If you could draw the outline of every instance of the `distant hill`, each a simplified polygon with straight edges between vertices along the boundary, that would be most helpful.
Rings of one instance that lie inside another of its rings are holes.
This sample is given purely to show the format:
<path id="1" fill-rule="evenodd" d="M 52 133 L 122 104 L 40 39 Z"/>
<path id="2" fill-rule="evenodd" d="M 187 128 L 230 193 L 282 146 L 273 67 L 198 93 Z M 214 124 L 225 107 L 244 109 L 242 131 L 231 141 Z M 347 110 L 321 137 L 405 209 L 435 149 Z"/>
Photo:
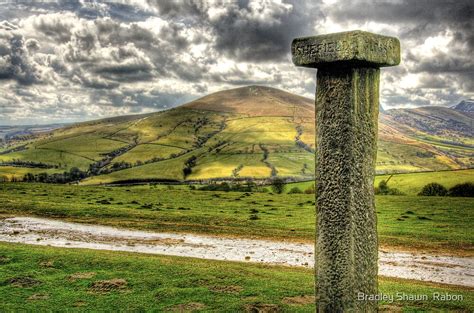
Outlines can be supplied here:
<path id="1" fill-rule="evenodd" d="M 76 167 L 91 174 L 83 183 L 90 184 L 126 181 L 160 180 L 261 179 L 276 176 L 305 180 L 314 178 L 315 122 L 314 100 L 305 98 L 277 89 L 259 86 L 249 86 L 214 93 L 176 108 L 160 112 L 142 115 L 117 117 L 71 125 L 25 141 L 11 141 L 0 150 L 0 175 L 20 177 L 28 172 L 35 174 L 42 172 L 52 173 L 64 171 Z M 472 116 L 450 108 L 425 107 L 417 109 L 404 109 L 388 110 L 380 114 L 377 173 L 431 171 L 468 168 L 473 166 Z"/>
<path id="2" fill-rule="evenodd" d="M 186 104 L 182 107 L 200 110 L 206 110 L 239 114 L 250 116 L 266 116 L 308 118 L 314 118 L 314 100 L 295 95 L 278 89 L 268 87 L 256 86 L 247 87 L 221 91 L 212 94 Z"/>
<path id="3" fill-rule="evenodd" d="M 473 135 L 472 118 L 463 112 L 444 107 L 430 106 L 413 109 L 393 109 L 386 112 L 387 117 L 386 122 L 391 125 L 396 125 L 402 129 L 404 133 L 414 136 L 418 134 L 423 133 L 435 136 L 440 136 L 442 140 L 453 142 L 460 144 L 466 143 Z"/>
<path id="4" fill-rule="evenodd" d="M 29 138 L 38 134 L 46 133 L 59 128 L 64 127 L 68 124 L 62 123 L 56 123 L 58 124 L 34 125 L 23 125 L 15 126 L 17 125 L 12 126 L 8 125 L 0 125 L 0 141 L 7 141 L 19 139 L 22 140 Z"/>
<path id="5" fill-rule="evenodd" d="M 461 102 L 454 106 L 452 108 L 457 111 L 469 113 L 474 114 L 474 100 L 462 100 Z"/>

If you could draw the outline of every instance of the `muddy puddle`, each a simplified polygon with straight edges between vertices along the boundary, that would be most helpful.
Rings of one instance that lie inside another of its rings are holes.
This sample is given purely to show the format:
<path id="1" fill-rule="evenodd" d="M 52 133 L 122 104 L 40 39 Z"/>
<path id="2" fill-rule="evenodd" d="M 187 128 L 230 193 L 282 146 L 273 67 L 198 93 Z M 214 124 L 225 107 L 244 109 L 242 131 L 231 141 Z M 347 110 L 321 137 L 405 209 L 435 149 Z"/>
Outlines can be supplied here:
<path id="1" fill-rule="evenodd" d="M 314 249 L 312 244 L 236 238 L 220 237 L 193 234 L 159 233 L 121 229 L 111 227 L 65 222 L 49 219 L 26 217 L 18 217 L 0 220 L 0 241 L 69 248 L 81 248 L 135 252 L 200 258 L 207 259 L 252 262 L 293 266 L 313 267 L 314 257 Z M 379 274 L 383 276 L 410 279 L 440 283 L 474 287 L 474 258 L 463 257 L 437 256 L 420 253 L 385 251 L 381 250 L 379 254 Z"/>

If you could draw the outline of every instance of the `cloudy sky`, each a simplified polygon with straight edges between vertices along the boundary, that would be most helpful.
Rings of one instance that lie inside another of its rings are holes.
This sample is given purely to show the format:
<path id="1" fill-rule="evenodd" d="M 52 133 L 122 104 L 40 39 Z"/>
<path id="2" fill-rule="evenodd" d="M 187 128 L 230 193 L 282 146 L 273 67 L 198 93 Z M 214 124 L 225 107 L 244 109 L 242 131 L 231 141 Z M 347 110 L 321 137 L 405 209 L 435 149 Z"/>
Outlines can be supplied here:
<path id="1" fill-rule="evenodd" d="M 474 6 L 472 0 L 403 0 L 381 1 L 333 0 L 215 1 L 122 0 L 104 2 L 94 1 L 0 1 L 0 124 L 20 124 L 80 121 L 108 116 L 149 112 L 175 106 L 215 91 L 254 84 L 276 87 L 313 99 L 315 88 L 315 70 L 293 67 L 290 56 L 290 41 L 295 37 L 358 29 L 399 37 L 402 45 L 402 64 L 398 67 L 382 69 L 381 102 L 384 108 L 436 105 L 450 106 L 461 100 L 474 97 L 474 24 Z"/>

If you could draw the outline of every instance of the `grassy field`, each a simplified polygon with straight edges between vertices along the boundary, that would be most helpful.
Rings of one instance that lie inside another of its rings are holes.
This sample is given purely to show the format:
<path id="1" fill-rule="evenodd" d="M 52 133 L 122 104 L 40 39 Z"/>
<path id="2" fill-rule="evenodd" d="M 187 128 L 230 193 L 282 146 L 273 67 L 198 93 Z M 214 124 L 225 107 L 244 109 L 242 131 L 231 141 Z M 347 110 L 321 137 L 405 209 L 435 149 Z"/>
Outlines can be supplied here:
<path id="1" fill-rule="evenodd" d="M 448 170 L 455 167 L 457 164 L 450 159 L 440 155 L 435 155 L 427 151 L 425 147 L 416 142 L 412 144 L 400 143 L 389 141 L 379 140 L 378 145 L 376 168 L 378 172 L 390 172 L 395 169 L 398 172 L 429 171 L 434 169 L 439 170 Z M 428 153 L 426 157 L 424 153 Z"/>
<path id="2" fill-rule="evenodd" d="M 66 170 L 74 166 L 86 171 L 90 164 L 102 158 L 104 154 L 127 144 L 127 142 L 108 139 L 110 135 L 128 127 L 134 123 L 129 117 L 114 117 L 116 118 L 80 123 L 80 124 L 58 129 L 51 133 L 39 137 L 35 140 L 30 141 L 26 146 L 26 150 L 18 151 L 0 155 L 0 162 L 5 161 L 11 161 L 15 159 L 23 161 L 41 162 L 47 164 L 59 166 L 61 169 Z M 140 115 L 133 118 L 140 121 Z"/>
<path id="3" fill-rule="evenodd" d="M 314 102 L 276 89 L 252 86 L 215 93 L 178 108 L 145 115 L 117 117 L 72 125 L 35 138 L 27 142 L 13 142 L 8 148 L 25 144 L 26 150 L 0 154 L 0 163 L 15 160 L 46 163 L 67 170 L 74 166 L 86 171 L 89 166 L 122 147 L 137 145 L 132 149 L 113 154 L 109 167 L 115 162 L 141 163 L 157 158 L 175 158 L 132 168 L 90 179 L 85 183 L 96 183 L 145 178 L 158 180 L 163 179 L 183 180 L 182 170 L 188 158 L 197 152 L 197 165 L 188 179 L 232 178 L 234 169 L 242 167 L 240 177 L 250 176 L 256 178 L 269 177 L 273 174 L 307 180 L 314 172 L 315 123 Z M 377 173 L 450 170 L 470 167 L 473 163 L 474 147 L 463 129 L 472 125 L 472 118 L 450 109 L 446 108 L 440 111 L 436 109 L 425 110 L 422 118 L 424 123 L 433 124 L 440 134 L 431 134 L 412 127 L 417 124 L 417 117 L 399 110 L 402 115 L 401 121 L 386 114 L 381 115 Z M 438 123 L 445 115 L 458 123 L 458 128 L 453 128 L 449 122 Z M 191 150 L 185 158 L 179 156 L 183 150 Z M 25 172 L 25 168 L 18 168 L 17 176 Z"/>
<path id="4" fill-rule="evenodd" d="M 238 143 L 243 143 L 252 144 L 256 143 L 294 146 L 294 139 L 296 135 L 296 131 L 295 124 L 286 118 L 280 117 L 253 117 L 249 118 L 245 118 L 228 121 L 226 129 L 222 132 L 221 136 L 226 140 Z"/>
<path id="5" fill-rule="evenodd" d="M 103 134 L 92 134 L 87 134 L 50 142 L 35 146 L 38 149 L 45 149 L 55 151 L 66 151 L 70 154 L 81 156 L 88 159 L 97 161 L 101 159 L 103 155 L 109 152 L 120 148 L 127 145 L 126 143 L 106 138 L 105 139 Z"/>
<path id="6" fill-rule="evenodd" d="M 450 188 L 457 184 L 468 182 L 474 182 L 474 169 L 466 169 L 468 170 L 446 171 L 432 172 L 410 173 L 387 175 L 377 175 L 375 178 L 374 186 L 377 186 L 383 180 L 388 181 L 388 186 L 392 188 L 397 188 L 406 195 L 417 195 L 425 185 L 434 182 L 441 184 L 447 188 Z M 287 184 L 286 190 L 289 190 L 294 187 L 297 187 L 303 191 L 314 184 L 314 181 L 308 181 L 304 182 L 300 182 Z M 391 176 L 390 180 L 387 179 Z"/>
<path id="7" fill-rule="evenodd" d="M 26 168 L 7 166 L 1 166 L 0 169 L 0 178 L 6 177 L 9 181 L 13 178 L 19 180 L 21 180 L 25 174 L 29 173 L 36 174 L 42 173 L 46 173 L 50 174 L 63 172 L 65 170 L 57 169 L 52 169 L 30 168 Z"/>
<path id="8" fill-rule="evenodd" d="M 415 195 L 420 192 L 424 185 L 434 182 L 440 183 L 448 189 L 457 184 L 468 182 L 474 182 L 474 169 L 468 169 L 470 170 L 448 171 L 417 173 L 410 173 L 393 175 L 388 182 L 388 185 L 393 188 L 397 188 L 404 193 L 408 195 Z M 375 182 L 376 187 L 381 180 L 387 180 L 391 175 L 381 175 L 376 177 Z"/>
<path id="9" fill-rule="evenodd" d="M 175 158 L 164 160 L 159 162 L 149 163 L 144 165 L 110 173 L 110 174 L 94 176 L 88 178 L 82 181 L 81 184 L 102 184 L 117 181 L 121 181 L 133 178 L 148 179 L 160 178 L 165 179 L 180 180 L 184 178 L 183 173 L 184 163 L 192 156 L 202 154 L 208 150 L 205 148 L 201 148 Z"/>
<path id="10" fill-rule="evenodd" d="M 232 172 L 241 165 L 243 166 L 238 172 L 238 176 L 243 177 L 250 177 L 261 178 L 270 177 L 271 169 L 262 162 L 263 154 L 255 153 L 249 153 L 247 154 L 233 154 L 221 155 L 218 159 L 214 154 L 209 154 L 201 158 L 193 169 L 193 173 L 187 179 L 195 179 L 217 177 L 228 177 L 232 176 Z"/>
<path id="11" fill-rule="evenodd" d="M 138 161 L 146 161 L 152 159 L 153 157 L 164 158 L 169 158 L 172 154 L 176 154 L 180 153 L 183 149 L 179 147 L 174 147 L 157 144 L 141 144 L 132 149 L 126 153 L 114 159 L 114 162 L 127 162 L 133 164 Z"/>
<path id="12" fill-rule="evenodd" d="M 295 167 L 300 169 L 299 176 L 308 176 L 310 177 L 314 175 L 315 168 L 314 165 L 314 154 L 307 152 L 305 153 L 271 153 L 268 159 L 269 162 L 276 167 L 279 175 L 284 176 L 292 176 L 295 171 Z"/>
<path id="13" fill-rule="evenodd" d="M 152 186 L 118 187 L 99 187 L 17 183 L 2 183 L 0 187 L 0 214 L 5 216 L 24 215 L 32 215 L 55 218 L 61 218 L 73 221 L 159 231 L 193 232 L 237 236 L 279 239 L 285 238 L 300 241 L 313 241 L 315 232 L 314 219 L 314 195 L 300 194 L 290 194 L 275 195 L 268 193 L 214 192 L 188 190 L 182 187 L 156 188 Z M 474 253 L 474 216 L 471 198 L 400 196 L 377 196 L 376 200 L 380 245 L 408 250 L 419 249 L 440 253 L 445 252 L 463 255 Z M 250 219 L 250 215 L 256 215 L 258 219 Z"/>
<path id="14" fill-rule="evenodd" d="M 0 311 L 141 311 L 172 311 L 183 312 L 194 311 L 213 312 L 217 311 L 236 312 L 248 311 L 253 312 L 314 312 L 314 280 L 313 271 L 307 269 L 234 262 L 211 261 L 187 258 L 77 249 L 68 249 L 0 243 Z M 467 312 L 474 310 L 474 295 L 469 289 L 393 279 L 379 278 L 379 288 L 381 293 L 394 296 L 398 293 L 427 295 L 430 300 L 384 302 L 380 303 L 382 309 L 390 311 L 418 312 L 422 311 Z M 457 295 L 463 296 L 463 301 L 438 301 L 431 299 L 434 293 Z"/>
<path id="15" fill-rule="evenodd" d="M 85 171 L 94 161 L 83 156 L 65 151 L 53 150 L 30 147 L 29 149 L 2 155 L 0 155 L 0 162 L 9 162 L 13 160 L 40 162 L 59 167 L 63 170 L 66 170 L 72 167 L 77 167 Z M 21 172 L 28 172 L 28 168 L 17 167 L 18 171 L 17 176 Z M 33 169 L 29 172 L 34 173 L 36 169 Z M 2 170 L 4 166 L 0 166 L 0 170 Z"/>

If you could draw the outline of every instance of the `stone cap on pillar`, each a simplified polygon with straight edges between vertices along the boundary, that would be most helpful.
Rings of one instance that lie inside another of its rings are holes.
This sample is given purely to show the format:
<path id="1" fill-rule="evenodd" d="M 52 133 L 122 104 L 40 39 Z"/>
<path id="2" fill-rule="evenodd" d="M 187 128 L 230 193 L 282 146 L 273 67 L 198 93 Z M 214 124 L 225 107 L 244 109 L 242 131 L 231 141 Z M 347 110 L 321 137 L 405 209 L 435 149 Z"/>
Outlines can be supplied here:
<path id="1" fill-rule="evenodd" d="M 292 42 L 291 47 L 293 63 L 298 66 L 317 68 L 331 67 L 335 65 L 338 67 L 381 67 L 394 66 L 400 64 L 400 43 L 398 39 L 393 37 L 384 36 L 358 30 L 343 32 L 317 36 L 296 38 Z"/>

